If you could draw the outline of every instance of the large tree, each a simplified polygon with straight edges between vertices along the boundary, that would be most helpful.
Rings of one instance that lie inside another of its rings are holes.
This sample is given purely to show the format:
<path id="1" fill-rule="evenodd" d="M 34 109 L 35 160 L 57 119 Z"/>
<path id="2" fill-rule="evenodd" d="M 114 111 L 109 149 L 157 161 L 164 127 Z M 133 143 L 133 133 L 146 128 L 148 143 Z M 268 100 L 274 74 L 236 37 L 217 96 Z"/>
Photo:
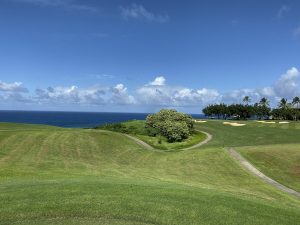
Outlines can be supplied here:
<path id="1" fill-rule="evenodd" d="M 194 123 L 192 117 L 188 115 L 181 113 L 177 112 L 176 110 L 168 109 L 163 109 L 158 112 L 158 113 L 150 115 L 147 116 L 146 121 L 146 129 L 148 130 L 149 134 L 157 134 L 166 137 L 169 142 L 181 141 L 186 138 L 192 133 L 193 129 L 193 125 Z"/>
<path id="2" fill-rule="evenodd" d="M 267 98 L 263 97 L 260 101 L 259 104 L 260 106 L 269 107 L 269 102 Z"/>
<path id="3" fill-rule="evenodd" d="M 282 98 L 279 103 L 278 106 L 280 109 L 288 109 L 289 108 L 289 104 L 286 98 Z"/>
<path id="4" fill-rule="evenodd" d="M 293 98 L 292 102 L 293 106 L 294 106 L 298 109 L 299 109 L 300 99 L 297 95 L 296 97 Z"/>
<path id="5" fill-rule="evenodd" d="M 243 101 L 244 104 L 247 105 L 251 102 L 251 100 L 249 96 L 244 96 Z"/>

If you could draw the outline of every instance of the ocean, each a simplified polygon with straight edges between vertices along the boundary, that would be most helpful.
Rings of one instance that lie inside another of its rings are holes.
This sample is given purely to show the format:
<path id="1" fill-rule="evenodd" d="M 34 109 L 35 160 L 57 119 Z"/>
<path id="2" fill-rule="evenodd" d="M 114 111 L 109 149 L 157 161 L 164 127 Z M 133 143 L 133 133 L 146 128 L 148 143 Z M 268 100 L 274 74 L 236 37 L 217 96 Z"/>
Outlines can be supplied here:
<path id="1" fill-rule="evenodd" d="M 143 120 L 147 117 L 148 113 L 123 113 L 101 112 L 65 112 L 43 111 L 8 111 L 0 111 L 0 122 L 26 123 L 33 124 L 41 124 L 57 126 L 61 127 L 74 128 L 89 128 L 108 123 L 121 122 L 132 120 Z M 199 119 L 204 118 L 204 115 L 198 114 L 192 114 L 193 117 Z"/>

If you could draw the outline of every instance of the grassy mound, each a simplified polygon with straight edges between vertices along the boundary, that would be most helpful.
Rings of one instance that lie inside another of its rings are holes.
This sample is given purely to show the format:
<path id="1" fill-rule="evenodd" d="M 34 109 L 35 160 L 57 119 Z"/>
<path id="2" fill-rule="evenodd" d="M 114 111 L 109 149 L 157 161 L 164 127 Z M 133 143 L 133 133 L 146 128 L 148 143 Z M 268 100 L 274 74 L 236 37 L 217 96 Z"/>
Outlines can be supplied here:
<path id="1" fill-rule="evenodd" d="M 132 120 L 134 121 L 130 121 L 117 124 L 110 124 L 99 127 L 100 129 L 104 129 L 112 131 L 126 133 L 135 136 L 157 149 L 166 150 L 178 150 L 180 149 L 187 148 L 205 140 L 207 136 L 203 133 L 199 131 L 194 131 L 194 133 L 188 138 L 183 141 L 179 142 L 171 142 L 173 143 L 168 142 L 166 138 L 162 136 L 149 136 L 149 135 L 145 127 L 145 121 L 139 120 Z"/>
<path id="2" fill-rule="evenodd" d="M 298 130 L 298 124 L 290 124 L 279 129 L 270 125 L 261 125 L 253 122 L 244 127 L 233 127 L 225 126 L 220 122 L 208 122 L 198 126 L 214 135 L 213 140 L 200 148 L 187 151 L 170 152 L 148 151 L 130 139 L 121 134 L 91 129 L 66 129 L 44 126 L 0 124 L 0 224 L 192 224 L 217 224 L 221 222 L 225 224 L 296 224 L 300 219 L 300 200 L 283 193 L 263 182 L 245 170 L 222 149 L 223 137 L 233 138 L 232 143 L 241 147 L 251 144 L 255 146 L 262 141 L 253 133 L 265 129 L 267 133 L 274 133 L 267 141 L 285 142 L 285 136 Z M 297 144 L 300 140 L 290 137 Z M 263 131 L 256 135 L 264 135 Z"/>

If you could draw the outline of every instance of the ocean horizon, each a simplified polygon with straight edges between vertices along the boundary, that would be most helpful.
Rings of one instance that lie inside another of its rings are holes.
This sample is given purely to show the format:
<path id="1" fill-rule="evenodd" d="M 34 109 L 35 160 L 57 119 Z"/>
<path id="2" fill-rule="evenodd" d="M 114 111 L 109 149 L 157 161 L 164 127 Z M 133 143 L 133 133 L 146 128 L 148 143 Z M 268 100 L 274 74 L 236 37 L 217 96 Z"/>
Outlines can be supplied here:
<path id="1" fill-rule="evenodd" d="M 0 122 L 22 123 L 33 124 L 40 124 L 56 126 L 70 128 L 89 128 L 109 123 L 122 122 L 130 120 L 142 120 L 146 119 L 147 115 L 152 113 L 138 113 L 116 112 L 83 112 L 61 111 L 34 111 L 12 110 L 0 110 Z M 193 118 L 200 119 L 205 118 L 204 114 L 190 114 Z"/>

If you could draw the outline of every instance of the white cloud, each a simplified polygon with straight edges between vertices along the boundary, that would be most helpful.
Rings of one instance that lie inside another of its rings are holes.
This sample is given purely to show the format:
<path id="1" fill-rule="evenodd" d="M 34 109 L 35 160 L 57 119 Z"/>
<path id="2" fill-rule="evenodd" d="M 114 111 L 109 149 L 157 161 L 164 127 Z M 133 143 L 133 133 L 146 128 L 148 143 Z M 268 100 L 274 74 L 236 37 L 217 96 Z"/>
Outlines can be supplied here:
<path id="1" fill-rule="evenodd" d="M 93 104 L 98 105 L 105 104 L 104 95 L 105 97 L 106 90 L 105 88 L 99 87 L 92 87 L 84 89 L 79 89 L 79 88 L 75 86 L 70 86 L 72 87 L 49 87 L 46 89 L 36 89 L 36 98 L 38 102 L 43 103 L 49 102 L 52 103 L 56 103 L 77 104 L 75 103 L 82 104 Z"/>
<path id="2" fill-rule="evenodd" d="M 79 94 L 80 96 L 80 92 L 79 89 L 75 86 L 70 86 L 72 87 L 58 87 L 52 88 L 54 87 L 49 87 L 46 89 L 37 89 L 36 92 L 37 96 L 40 101 L 52 101 L 57 102 L 72 103 L 76 103 L 80 101 Z"/>
<path id="3" fill-rule="evenodd" d="M 282 5 L 278 11 L 277 14 L 277 18 L 280 19 L 287 13 L 290 11 L 291 7 L 286 5 Z"/>
<path id="4" fill-rule="evenodd" d="M 134 104 L 134 97 L 129 95 L 127 92 L 127 88 L 122 84 L 119 84 L 114 87 L 110 88 L 101 86 L 96 86 L 85 88 L 79 88 L 75 86 L 65 87 L 49 87 L 46 89 L 36 89 L 36 100 L 41 103 L 47 103 L 47 102 L 51 103 L 80 104 L 102 105 L 111 104 L 123 105 L 126 104 Z"/>
<path id="5" fill-rule="evenodd" d="M 21 82 L 7 83 L 0 81 L 0 91 L 9 92 L 28 92 L 28 90 L 27 89 L 23 87 Z"/>
<path id="6" fill-rule="evenodd" d="M 157 77 L 153 80 L 155 81 L 150 82 L 149 85 L 154 85 L 161 86 L 165 85 L 165 83 L 166 79 L 162 76 L 158 76 L 160 77 Z"/>
<path id="7" fill-rule="evenodd" d="M 273 97 L 275 96 L 275 92 L 273 88 L 271 87 L 264 87 L 259 89 L 256 91 L 260 94 L 259 95 L 267 98 L 267 97 L 271 98 L 269 97 Z"/>
<path id="8" fill-rule="evenodd" d="M 123 84 L 117 84 L 116 86 L 111 89 L 112 90 L 111 103 L 116 104 L 122 105 L 131 104 L 135 104 L 136 102 L 134 97 L 128 94 L 127 89 Z"/>
<path id="9" fill-rule="evenodd" d="M 225 103 L 241 103 L 243 98 L 243 97 L 248 96 L 251 98 L 252 102 L 258 101 L 260 98 L 260 93 L 259 95 L 260 90 L 250 89 L 238 89 L 240 90 L 236 90 L 230 91 L 222 95 L 221 101 Z"/>
<path id="10" fill-rule="evenodd" d="M 166 23 L 169 19 L 168 15 L 164 15 L 156 14 L 150 12 L 142 5 L 132 4 L 131 6 L 127 7 L 120 7 L 121 12 L 121 16 L 125 19 L 137 19 L 144 20 L 150 22 Z"/>
<path id="11" fill-rule="evenodd" d="M 276 101 L 281 98 L 285 98 L 290 99 L 294 97 L 299 95 L 300 93 L 298 82 L 299 74 L 300 74 L 297 68 L 293 67 L 291 69 L 287 70 L 285 74 L 281 75 L 281 77 L 276 81 L 274 85 L 267 87 L 260 88 L 254 89 L 245 89 L 235 90 L 225 93 L 222 97 L 222 101 L 228 103 L 237 102 L 241 102 L 244 96 L 249 96 L 252 100 L 252 102 L 257 102 L 263 97 L 265 97 L 275 104 Z"/>
<path id="12" fill-rule="evenodd" d="M 182 104 L 185 103 L 188 105 L 195 105 L 198 103 L 200 104 L 205 103 L 209 103 L 218 100 L 218 99 L 220 96 L 220 95 L 217 90 L 203 88 L 201 89 L 196 89 L 182 88 L 184 89 L 180 89 L 175 93 L 174 97 L 176 101 L 177 102 Z"/>
<path id="13" fill-rule="evenodd" d="M 281 76 L 274 86 L 274 90 L 277 96 L 281 97 L 290 98 L 298 94 L 299 92 L 298 84 L 299 72 L 297 68 L 293 67 L 286 72 L 286 73 Z"/>
<path id="14" fill-rule="evenodd" d="M 5 103 L 14 104 L 18 102 L 22 103 L 26 103 L 31 102 L 31 100 L 26 94 L 28 93 L 28 89 L 24 87 L 23 86 L 21 82 L 8 83 L 0 81 L 0 99 L 2 104 L 7 104 Z"/>
<path id="15" fill-rule="evenodd" d="M 2 103 L 14 103 L 16 102 L 38 104 L 42 106 L 53 105 L 51 106 L 83 105 L 87 106 L 108 105 L 112 106 L 129 105 L 137 105 L 145 107 L 198 107 L 200 108 L 211 103 L 241 103 L 244 96 L 250 96 L 252 103 L 258 102 L 263 97 L 268 98 L 274 107 L 277 103 L 278 99 L 283 98 L 290 100 L 295 96 L 299 96 L 300 92 L 298 83 L 300 72 L 296 67 L 292 67 L 279 77 L 279 79 L 272 85 L 260 88 L 246 88 L 237 90 L 233 90 L 222 94 L 217 90 L 200 87 L 201 88 L 193 88 L 168 85 L 165 78 L 162 76 L 157 77 L 152 81 L 136 89 L 133 95 L 130 94 L 127 87 L 121 83 L 111 87 L 96 85 L 90 87 L 82 88 L 76 86 L 60 87 L 49 87 L 45 89 L 36 89 L 35 94 L 30 94 L 26 88 L 19 82 L 10 83 L 0 82 L 0 98 Z"/>
<path id="16" fill-rule="evenodd" d="M 166 86 L 153 86 L 145 85 L 137 90 L 137 97 L 138 101 L 140 104 L 153 105 L 163 105 L 161 106 L 174 105 L 175 103 L 171 93 L 173 93 L 172 89 Z"/>
<path id="17" fill-rule="evenodd" d="M 27 96 L 22 95 L 22 93 L 16 92 L 8 92 L 10 93 L 6 93 L 3 95 L 1 96 L 0 94 L 0 99 L 2 98 L 3 103 L 29 103 L 33 102 L 32 99 Z"/>
<path id="18" fill-rule="evenodd" d="M 73 0 L 12 0 L 15 2 L 25 3 L 39 6 L 46 7 L 58 7 L 63 8 L 67 10 L 72 10 L 85 11 L 96 12 L 97 10 L 96 8 L 88 5 L 78 4 Z"/>
<path id="19" fill-rule="evenodd" d="M 164 77 L 158 77 L 153 81 L 137 89 L 137 94 L 136 98 L 140 104 L 154 105 L 157 106 L 187 106 L 200 105 L 218 100 L 219 96 L 218 91 L 211 89 L 201 88 L 203 89 L 192 89 L 184 87 L 169 86 L 165 84 L 166 81 Z"/>

